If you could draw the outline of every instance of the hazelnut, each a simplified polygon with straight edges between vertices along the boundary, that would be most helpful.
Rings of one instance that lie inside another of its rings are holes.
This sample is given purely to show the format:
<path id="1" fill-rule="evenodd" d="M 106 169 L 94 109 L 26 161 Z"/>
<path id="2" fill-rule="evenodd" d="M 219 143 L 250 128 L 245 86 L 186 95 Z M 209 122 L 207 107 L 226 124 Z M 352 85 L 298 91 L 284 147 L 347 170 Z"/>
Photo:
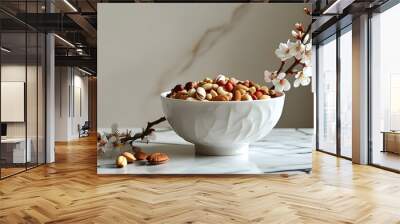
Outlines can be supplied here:
<path id="1" fill-rule="evenodd" d="M 137 160 L 145 160 L 147 156 L 147 154 L 145 152 L 139 151 L 135 153 L 134 156 Z"/>
<path id="2" fill-rule="evenodd" d="M 175 96 L 176 99 L 181 99 L 185 100 L 188 96 L 188 94 L 182 91 L 180 92 L 178 92 Z"/>
<path id="3" fill-rule="evenodd" d="M 256 99 L 259 99 L 264 95 L 263 92 L 259 91 L 256 91 L 254 95 L 258 98 Z"/>
<path id="4" fill-rule="evenodd" d="M 184 90 L 184 89 L 183 85 L 179 84 L 175 86 L 173 90 L 174 92 L 178 92 Z"/>
<path id="5" fill-rule="evenodd" d="M 232 83 L 230 82 L 228 82 L 225 86 L 225 90 L 229 92 L 231 92 L 232 91 L 234 87 Z"/>
<path id="6" fill-rule="evenodd" d="M 206 99 L 208 100 L 212 100 L 213 96 L 209 93 L 206 94 Z"/>
<path id="7" fill-rule="evenodd" d="M 162 153 L 156 152 L 158 153 L 153 153 L 148 156 L 146 157 L 148 158 L 146 158 L 149 164 L 153 165 L 157 165 L 162 164 L 168 161 L 169 159 L 168 155 L 164 153 Z"/>
<path id="8" fill-rule="evenodd" d="M 116 160 L 116 165 L 118 168 L 122 168 L 126 166 L 127 165 L 127 161 L 126 157 L 122 156 L 118 156 Z"/>
<path id="9" fill-rule="evenodd" d="M 126 159 L 128 163 L 133 163 L 136 159 L 132 153 L 128 152 L 125 152 L 121 154 L 126 158 Z"/>
<path id="10" fill-rule="evenodd" d="M 194 89 L 194 83 L 192 82 L 187 82 L 185 85 L 185 89 L 188 90 L 192 89 L 193 87 Z"/>

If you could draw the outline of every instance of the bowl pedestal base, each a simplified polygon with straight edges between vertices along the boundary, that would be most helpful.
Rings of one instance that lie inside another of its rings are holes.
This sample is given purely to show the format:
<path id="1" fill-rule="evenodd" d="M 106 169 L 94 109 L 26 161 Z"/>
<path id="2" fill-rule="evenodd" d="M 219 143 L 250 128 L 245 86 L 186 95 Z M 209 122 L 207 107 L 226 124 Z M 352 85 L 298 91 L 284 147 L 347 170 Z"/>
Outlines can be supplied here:
<path id="1" fill-rule="evenodd" d="M 244 143 L 240 144 L 220 145 L 209 145 L 195 144 L 195 148 L 196 154 L 202 155 L 213 156 L 227 156 L 243 154 L 247 153 L 249 149 L 249 144 L 247 143 Z"/>

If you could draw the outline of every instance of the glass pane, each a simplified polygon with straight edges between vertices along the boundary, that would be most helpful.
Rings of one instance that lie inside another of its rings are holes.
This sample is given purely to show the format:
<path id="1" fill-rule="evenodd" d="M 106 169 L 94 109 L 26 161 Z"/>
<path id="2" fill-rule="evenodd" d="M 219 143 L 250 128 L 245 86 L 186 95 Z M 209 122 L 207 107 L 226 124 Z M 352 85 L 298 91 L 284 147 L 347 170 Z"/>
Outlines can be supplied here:
<path id="1" fill-rule="evenodd" d="M 27 93 L 26 97 L 27 109 L 27 141 L 28 145 L 27 149 L 31 152 L 27 154 L 31 157 L 27 164 L 28 168 L 33 167 L 37 165 L 38 155 L 38 148 L 37 137 L 38 127 L 37 123 L 38 109 L 37 105 L 38 101 L 38 96 L 37 79 L 38 69 L 37 65 L 38 61 L 38 51 L 37 47 L 38 43 L 38 36 L 36 32 L 28 32 L 27 35 L 27 44 L 28 51 L 27 60 Z"/>
<path id="2" fill-rule="evenodd" d="M 322 150 L 333 153 L 336 153 L 336 42 L 335 37 L 332 37 L 332 40 L 319 46 L 318 51 L 318 103 L 318 138 L 319 149 Z"/>
<path id="3" fill-rule="evenodd" d="M 45 163 L 45 61 L 46 57 L 45 50 L 45 34 L 39 34 L 38 51 L 38 163 L 41 164 Z"/>
<path id="4" fill-rule="evenodd" d="M 1 122 L 2 126 L 1 147 L 1 157 L 2 177 L 8 176 L 22 171 L 26 169 L 26 161 L 30 159 L 30 151 L 26 151 L 26 130 L 25 107 L 26 77 L 26 34 L 21 32 L 22 33 L 1 33 L 1 47 L 8 50 L 1 50 Z"/>
<path id="5" fill-rule="evenodd" d="M 352 34 L 351 30 L 341 35 L 340 40 L 340 70 L 341 68 L 340 76 L 340 109 L 341 131 L 341 155 L 351 158 L 352 156 Z"/>
<path id="6" fill-rule="evenodd" d="M 374 15 L 372 19 L 372 72 L 371 82 L 372 94 L 371 105 L 372 103 L 371 119 L 372 123 L 371 127 L 372 141 L 372 163 L 398 170 L 400 170 L 400 102 L 398 97 L 400 94 L 400 72 L 398 68 L 398 58 L 396 53 L 400 51 L 400 46 L 391 44 L 398 40 L 398 33 L 395 28 L 400 20 L 400 3 L 392 8 L 380 14 Z"/>

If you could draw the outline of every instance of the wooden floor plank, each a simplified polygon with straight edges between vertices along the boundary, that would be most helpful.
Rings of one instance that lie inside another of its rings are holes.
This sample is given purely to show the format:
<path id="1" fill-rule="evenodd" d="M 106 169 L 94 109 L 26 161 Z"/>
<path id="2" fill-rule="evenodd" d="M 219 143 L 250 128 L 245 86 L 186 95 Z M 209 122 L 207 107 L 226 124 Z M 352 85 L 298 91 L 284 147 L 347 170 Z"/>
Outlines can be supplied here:
<path id="1" fill-rule="evenodd" d="M 56 153 L 56 163 L 40 167 L 0 181 L 0 223 L 212 223 L 400 223 L 400 175 L 368 166 L 353 165 L 351 162 L 318 152 L 313 152 L 313 170 L 311 174 L 298 174 L 294 175 L 274 174 L 258 176 L 235 175 L 231 176 L 197 176 L 193 175 L 177 176 L 97 176 L 96 171 L 96 157 L 95 139 L 91 137 L 65 144 L 57 144 Z"/>

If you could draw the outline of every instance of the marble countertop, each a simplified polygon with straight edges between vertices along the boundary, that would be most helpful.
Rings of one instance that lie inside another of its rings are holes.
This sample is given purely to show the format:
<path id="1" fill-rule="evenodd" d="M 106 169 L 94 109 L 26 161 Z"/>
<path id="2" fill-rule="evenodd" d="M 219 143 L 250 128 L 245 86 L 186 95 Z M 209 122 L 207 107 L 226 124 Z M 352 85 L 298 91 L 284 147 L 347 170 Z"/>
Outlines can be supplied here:
<path id="1" fill-rule="evenodd" d="M 229 156 L 203 156 L 195 154 L 193 144 L 187 142 L 178 136 L 171 130 L 160 130 L 156 132 L 157 139 L 148 144 L 144 143 L 135 143 L 147 153 L 158 152 L 162 152 L 167 153 L 170 159 L 167 163 L 159 165 L 148 165 L 144 162 L 140 161 L 130 164 L 123 168 L 116 168 L 114 156 L 99 153 L 97 164 L 97 173 L 100 174 L 259 174 L 283 172 L 310 172 L 312 165 L 312 145 L 313 129 L 274 129 L 265 138 L 251 145 L 248 154 Z M 112 152 L 117 155 L 120 152 Z M 121 152 L 126 150 L 122 149 Z"/>

